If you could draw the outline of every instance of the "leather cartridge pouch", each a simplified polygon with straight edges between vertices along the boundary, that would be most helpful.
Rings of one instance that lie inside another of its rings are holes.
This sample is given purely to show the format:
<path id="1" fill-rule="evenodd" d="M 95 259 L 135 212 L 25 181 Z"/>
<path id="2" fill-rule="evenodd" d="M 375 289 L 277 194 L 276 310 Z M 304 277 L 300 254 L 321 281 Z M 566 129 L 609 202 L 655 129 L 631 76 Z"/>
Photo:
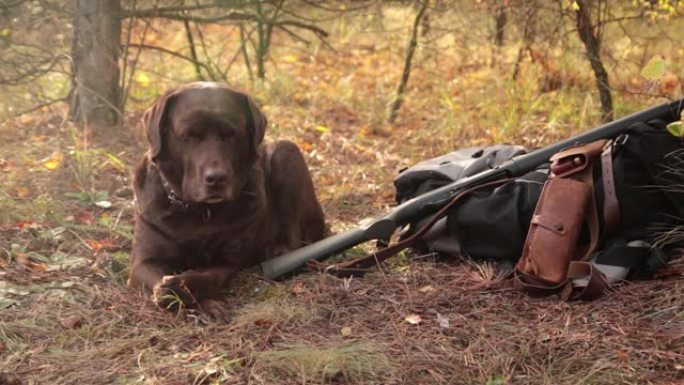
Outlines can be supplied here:
<path id="1" fill-rule="evenodd" d="M 569 148 L 554 155 L 550 158 L 551 164 L 551 173 L 550 178 L 571 178 L 583 182 L 589 186 L 591 198 L 586 213 L 587 228 L 590 236 L 589 244 L 582 246 L 578 253 L 577 259 L 587 259 L 597 247 L 600 240 L 600 236 L 599 221 L 596 202 L 593 198 L 594 194 L 593 167 L 595 162 L 600 156 L 610 141 L 604 139 L 599 140 L 583 145 Z M 608 164 L 607 167 L 612 168 L 612 164 Z"/>
<path id="2" fill-rule="evenodd" d="M 586 217 L 592 195 L 591 186 L 581 181 L 555 177 L 548 180 L 544 185 L 540 199 L 534 212 L 521 258 L 516 266 L 515 273 L 515 283 L 517 287 L 531 294 L 545 295 L 561 291 L 568 282 L 568 269 L 571 260 L 576 259 L 579 235 Z"/>

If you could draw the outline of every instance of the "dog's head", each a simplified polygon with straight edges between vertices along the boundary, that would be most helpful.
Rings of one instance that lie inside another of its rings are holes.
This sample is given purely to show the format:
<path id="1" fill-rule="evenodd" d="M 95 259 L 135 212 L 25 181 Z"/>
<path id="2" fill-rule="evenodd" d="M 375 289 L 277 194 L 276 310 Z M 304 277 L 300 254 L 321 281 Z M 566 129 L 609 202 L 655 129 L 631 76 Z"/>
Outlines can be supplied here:
<path id="1" fill-rule="evenodd" d="M 190 202 L 215 203 L 231 201 L 238 197 L 258 156 L 258 148 L 264 137 L 266 126 L 266 117 L 249 96 L 219 83 L 207 82 L 195 82 L 168 92 L 159 98 L 155 104 L 144 113 L 143 121 L 150 147 L 149 152 L 151 160 L 156 163 L 183 200 Z"/>

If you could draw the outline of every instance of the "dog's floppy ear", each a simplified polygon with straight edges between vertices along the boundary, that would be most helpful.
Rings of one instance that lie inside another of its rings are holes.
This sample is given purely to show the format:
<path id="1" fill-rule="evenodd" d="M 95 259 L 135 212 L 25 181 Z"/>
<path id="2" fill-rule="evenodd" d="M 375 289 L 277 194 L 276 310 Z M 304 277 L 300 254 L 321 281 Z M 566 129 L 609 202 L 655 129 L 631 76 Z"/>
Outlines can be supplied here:
<path id="1" fill-rule="evenodd" d="M 168 112 L 169 105 L 173 97 L 177 94 L 177 90 L 170 90 L 157 99 L 154 105 L 147 109 L 144 113 L 142 119 L 143 124 L 149 144 L 149 151 L 151 160 L 155 161 L 162 151 L 163 138 L 166 121 L 166 116 Z"/>
<path id="2" fill-rule="evenodd" d="M 267 125 L 267 121 L 266 117 L 262 111 L 251 97 L 247 95 L 244 95 L 249 115 L 248 124 L 251 123 L 252 127 L 251 133 L 252 137 L 252 141 L 255 151 L 259 144 L 263 141 Z"/>

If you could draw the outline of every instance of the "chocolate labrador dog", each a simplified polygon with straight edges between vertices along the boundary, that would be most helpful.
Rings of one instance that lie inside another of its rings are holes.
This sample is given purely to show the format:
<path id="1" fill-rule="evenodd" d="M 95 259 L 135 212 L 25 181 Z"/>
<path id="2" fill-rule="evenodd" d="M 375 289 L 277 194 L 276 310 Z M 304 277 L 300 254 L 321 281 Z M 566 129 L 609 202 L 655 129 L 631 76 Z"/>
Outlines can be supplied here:
<path id="1" fill-rule="evenodd" d="M 137 214 L 132 253 L 132 264 L 128 286 L 151 290 L 153 300 L 162 307 L 169 308 L 180 303 L 188 307 L 195 307 L 216 317 L 223 314 L 221 303 L 214 300 L 235 273 L 264 259 L 321 239 L 325 230 L 324 214 L 315 195 L 313 184 L 304 158 L 296 145 L 288 141 L 263 143 L 267 124 L 265 116 L 250 97 L 219 83 L 198 81 L 167 92 L 142 116 L 150 149 L 137 168 L 134 177 L 134 189 L 137 202 Z"/>

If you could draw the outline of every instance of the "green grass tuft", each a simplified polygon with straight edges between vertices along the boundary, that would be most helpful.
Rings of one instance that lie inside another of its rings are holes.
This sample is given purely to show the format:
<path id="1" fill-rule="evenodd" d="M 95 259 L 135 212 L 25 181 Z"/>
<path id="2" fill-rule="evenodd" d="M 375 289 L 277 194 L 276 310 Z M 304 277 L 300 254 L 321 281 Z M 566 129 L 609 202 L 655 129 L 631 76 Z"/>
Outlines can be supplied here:
<path id="1" fill-rule="evenodd" d="M 291 377 L 300 379 L 301 383 L 324 383 L 333 379 L 341 378 L 347 381 L 362 383 L 377 383 L 382 382 L 383 377 L 391 368 L 390 360 L 374 346 L 368 343 L 352 343 L 326 347 L 318 347 L 302 345 L 296 345 L 282 346 L 281 349 L 261 352 L 256 355 L 257 366 L 266 371 L 274 371 Z"/>

